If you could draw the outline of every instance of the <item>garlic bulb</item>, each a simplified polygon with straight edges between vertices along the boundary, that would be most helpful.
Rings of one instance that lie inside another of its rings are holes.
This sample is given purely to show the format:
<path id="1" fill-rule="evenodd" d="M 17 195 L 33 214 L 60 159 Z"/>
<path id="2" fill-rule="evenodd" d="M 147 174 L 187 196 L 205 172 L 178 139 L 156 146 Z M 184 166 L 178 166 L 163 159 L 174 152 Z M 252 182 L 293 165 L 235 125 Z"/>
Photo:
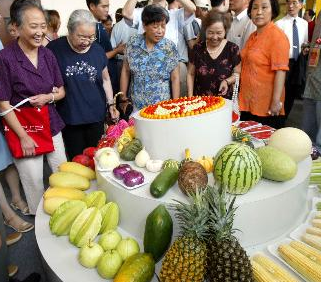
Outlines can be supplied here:
<path id="1" fill-rule="evenodd" d="M 148 153 L 145 149 L 144 147 L 136 156 L 135 158 L 135 162 L 138 167 L 145 167 L 148 160 L 150 160 L 150 157 Z"/>
<path id="2" fill-rule="evenodd" d="M 146 169 L 150 172 L 154 172 L 154 173 L 158 172 L 162 169 L 163 161 L 161 160 L 148 160 L 146 164 Z"/>

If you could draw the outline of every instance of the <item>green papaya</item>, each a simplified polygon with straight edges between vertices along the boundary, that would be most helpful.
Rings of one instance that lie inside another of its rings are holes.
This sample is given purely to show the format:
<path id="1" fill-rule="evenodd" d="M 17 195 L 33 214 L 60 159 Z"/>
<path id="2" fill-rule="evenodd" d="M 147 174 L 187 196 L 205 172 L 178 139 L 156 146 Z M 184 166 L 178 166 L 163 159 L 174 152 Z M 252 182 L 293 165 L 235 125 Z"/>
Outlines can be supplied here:
<path id="1" fill-rule="evenodd" d="M 134 161 L 136 156 L 143 148 L 141 141 L 139 139 L 135 138 L 125 145 L 121 152 L 120 153 L 120 158 L 127 161 Z"/>
<path id="2" fill-rule="evenodd" d="M 173 231 L 173 224 L 171 216 L 167 210 L 164 205 L 160 205 L 150 213 L 147 217 L 145 226 L 144 241 L 144 252 L 152 254 L 153 257 L 156 263 L 159 261 L 167 250 L 170 245 L 172 237 Z"/>

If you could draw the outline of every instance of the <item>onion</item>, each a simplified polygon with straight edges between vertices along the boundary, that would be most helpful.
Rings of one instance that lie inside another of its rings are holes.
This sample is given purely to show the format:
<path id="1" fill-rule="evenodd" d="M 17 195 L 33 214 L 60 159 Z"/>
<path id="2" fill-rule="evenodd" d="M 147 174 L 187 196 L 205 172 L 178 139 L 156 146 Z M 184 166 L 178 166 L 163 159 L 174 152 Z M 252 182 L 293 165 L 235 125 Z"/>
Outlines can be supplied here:
<path id="1" fill-rule="evenodd" d="M 113 169 L 113 173 L 115 177 L 115 178 L 120 179 L 120 180 L 124 178 L 124 174 L 128 173 L 127 172 L 132 170 L 131 166 L 127 164 L 121 164 Z"/>
<path id="2" fill-rule="evenodd" d="M 129 187 L 132 187 L 143 183 L 144 181 L 144 177 L 142 173 L 138 171 L 134 170 L 131 170 L 126 173 L 125 174 L 123 177 L 124 184 Z"/>

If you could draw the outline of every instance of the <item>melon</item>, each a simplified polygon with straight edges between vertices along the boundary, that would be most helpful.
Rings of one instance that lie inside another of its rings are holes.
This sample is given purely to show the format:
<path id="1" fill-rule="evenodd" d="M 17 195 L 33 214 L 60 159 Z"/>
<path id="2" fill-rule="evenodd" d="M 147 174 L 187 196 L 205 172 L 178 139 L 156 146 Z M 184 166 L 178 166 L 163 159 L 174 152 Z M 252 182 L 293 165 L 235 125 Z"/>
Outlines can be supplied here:
<path id="1" fill-rule="evenodd" d="M 296 175 L 297 171 L 297 165 L 295 161 L 291 157 L 279 150 L 273 147 L 268 145 L 257 149 L 257 152 L 262 162 L 263 177 L 270 180 L 279 181 L 286 181 L 292 179 Z"/>
<path id="2" fill-rule="evenodd" d="M 223 147 L 217 154 L 214 159 L 214 177 L 216 182 L 226 188 L 228 193 L 235 194 L 243 194 L 247 193 L 250 189 L 258 183 L 262 176 L 262 164 L 260 159 L 255 150 L 244 144 L 237 143 L 233 143 Z"/>
<path id="3" fill-rule="evenodd" d="M 310 155 L 312 147 L 312 143 L 308 135 L 303 131 L 299 129 L 291 127 L 286 127 L 275 131 L 271 136 L 269 140 L 268 145 L 274 147 L 290 156 L 294 161 L 299 162 L 303 160 Z"/>

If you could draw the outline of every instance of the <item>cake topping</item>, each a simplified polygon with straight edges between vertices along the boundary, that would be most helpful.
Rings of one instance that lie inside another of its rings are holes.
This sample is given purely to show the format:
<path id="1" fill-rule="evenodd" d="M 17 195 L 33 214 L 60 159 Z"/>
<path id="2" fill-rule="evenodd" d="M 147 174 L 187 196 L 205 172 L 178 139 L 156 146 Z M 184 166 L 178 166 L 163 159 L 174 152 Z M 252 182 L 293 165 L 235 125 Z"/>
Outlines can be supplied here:
<path id="1" fill-rule="evenodd" d="M 225 100 L 221 97 L 209 96 L 195 96 L 191 97 L 185 97 L 163 101 L 153 105 L 144 108 L 140 111 L 140 115 L 145 118 L 150 119 L 163 119 L 176 118 L 196 115 L 215 110 L 221 107 L 225 104 Z"/>

